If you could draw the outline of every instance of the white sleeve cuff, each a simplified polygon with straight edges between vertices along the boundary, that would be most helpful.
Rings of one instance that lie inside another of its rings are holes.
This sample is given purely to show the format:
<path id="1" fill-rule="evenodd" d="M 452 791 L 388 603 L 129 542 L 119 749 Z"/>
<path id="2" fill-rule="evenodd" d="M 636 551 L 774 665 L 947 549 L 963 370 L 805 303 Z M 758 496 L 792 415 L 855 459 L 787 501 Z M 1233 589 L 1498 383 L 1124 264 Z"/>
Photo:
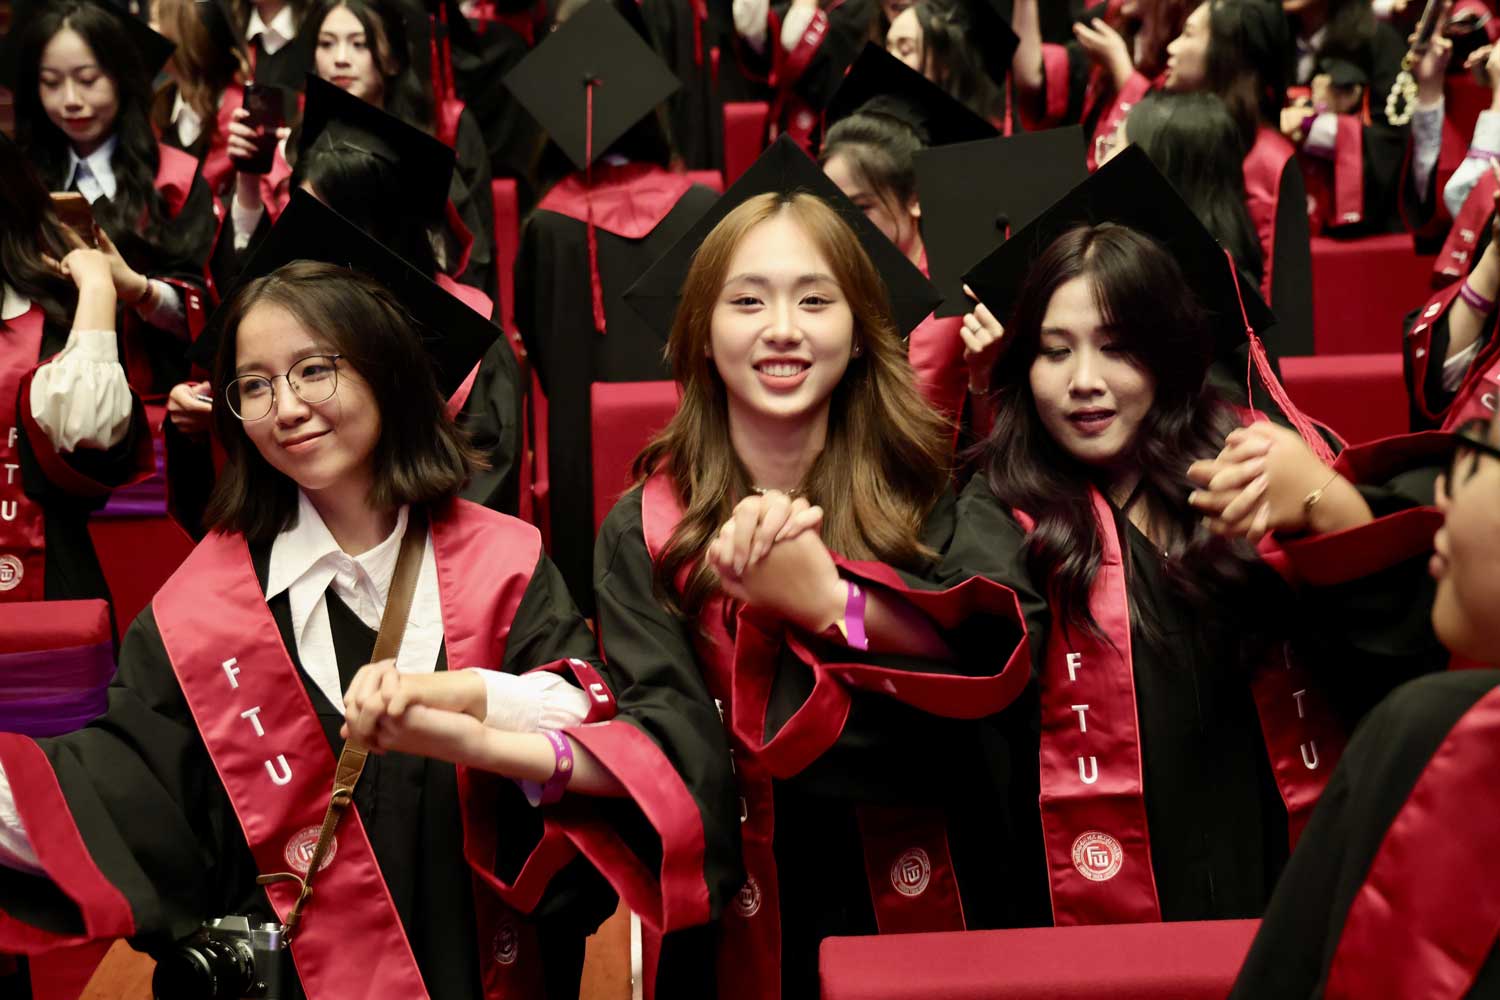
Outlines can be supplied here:
<path id="1" fill-rule="evenodd" d="M 732 11 L 736 33 L 757 53 L 764 52 L 768 31 L 769 0 L 734 0 Z"/>
<path id="2" fill-rule="evenodd" d="M 264 203 L 252 210 L 243 207 L 236 193 L 231 202 L 231 215 L 234 227 L 234 250 L 238 252 L 246 248 L 265 211 Z"/>
<path id="3" fill-rule="evenodd" d="M 1467 347 L 1445 360 L 1441 376 L 1441 383 L 1444 390 L 1451 393 L 1457 390 L 1463 382 L 1470 366 L 1478 353 L 1480 341 L 1477 339 Z"/>
<path id="4" fill-rule="evenodd" d="M 38 875 L 45 875 L 45 869 L 41 866 L 16 808 L 10 784 L 2 766 L 0 766 L 0 865 Z"/>
<path id="5" fill-rule="evenodd" d="M 1444 104 L 1441 98 L 1433 107 L 1418 105 L 1414 110 L 1411 123 L 1411 131 L 1413 142 L 1412 173 L 1416 189 L 1424 199 L 1441 151 Z"/>
<path id="6" fill-rule="evenodd" d="M 188 332 L 185 308 L 179 291 L 171 285 L 158 279 L 150 279 L 151 298 L 150 307 L 143 311 L 137 311 L 143 320 L 154 327 L 185 337 Z"/>
<path id="7" fill-rule="evenodd" d="M 38 368 L 32 382 L 29 403 L 32 417 L 58 451 L 65 453 L 81 448 L 108 449 L 123 440 L 129 428 L 134 403 L 124 370 L 119 363 L 115 332 L 111 330 L 73 330 L 62 350 L 49 361 Z"/>
<path id="8" fill-rule="evenodd" d="M 497 729 L 515 732 L 532 732 L 542 729 L 563 729 L 582 723 L 590 708 L 588 696 L 563 676 L 548 672 L 536 671 L 521 675 L 476 668 L 485 682 L 487 706 L 485 725 Z"/>
<path id="9" fill-rule="evenodd" d="M 1326 159 L 1334 157 L 1337 139 L 1338 116 L 1332 112 L 1324 112 L 1317 115 L 1308 130 L 1302 147 L 1305 152 Z"/>
<path id="10" fill-rule="evenodd" d="M 789 52 L 795 49 L 803 34 L 806 30 L 818 8 L 813 5 L 794 4 L 787 12 L 783 21 L 780 41 L 783 48 Z"/>

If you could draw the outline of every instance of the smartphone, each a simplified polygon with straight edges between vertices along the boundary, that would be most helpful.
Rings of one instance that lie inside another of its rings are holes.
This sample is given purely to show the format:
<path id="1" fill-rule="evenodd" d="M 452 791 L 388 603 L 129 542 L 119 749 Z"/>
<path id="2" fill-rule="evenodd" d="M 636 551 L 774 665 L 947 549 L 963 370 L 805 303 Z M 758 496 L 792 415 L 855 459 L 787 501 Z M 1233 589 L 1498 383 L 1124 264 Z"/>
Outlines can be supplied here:
<path id="1" fill-rule="evenodd" d="M 91 247 L 98 247 L 95 235 L 95 225 L 90 203 L 80 192 L 55 192 L 51 194 L 53 210 L 59 220 L 73 230 Z"/>
<path id="2" fill-rule="evenodd" d="M 264 84 L 253 83 L 245 85 L 244 106 L 248 113 L 246 125 L 262 130 L 254 157 L 234 162 L 237 168 L 242 173 L 261 175 L 268 173 L 272 167 L 277 143 L 277 130 L 284 125 L 286 101 L 282 88 Z"/>

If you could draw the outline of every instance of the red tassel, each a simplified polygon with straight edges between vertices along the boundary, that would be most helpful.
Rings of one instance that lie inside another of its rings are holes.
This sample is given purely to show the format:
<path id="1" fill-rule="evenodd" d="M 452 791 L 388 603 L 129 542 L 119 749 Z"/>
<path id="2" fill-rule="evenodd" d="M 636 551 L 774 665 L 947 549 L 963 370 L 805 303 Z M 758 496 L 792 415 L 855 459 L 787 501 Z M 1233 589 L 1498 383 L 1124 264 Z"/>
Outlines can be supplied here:
<path id="1" fill-rule="evenodd" d="M 593 316 L 596 329 L 601 335 L 606 333 L 606 325 L 602 285 L 598 262 L 597 236 L 595 227 L 591 194 L 592 185 L 594 88 L 598 83 L 598 79 L 586 80 L 586 164 L 585 173 L 586 229 L 590 274 L 590 282 Z"/>
<path id="2" fill-rule="evenodd" d="M 701 70 L 703 63 L 702 53 L 703 49 L 702 27 L 707 18 L 707 0 L 693 0 L 693 41 L 695 66 Z"/>
<path id="3" fill-rule="evenodd" d="M 1249 322 L 1239 284 L 1237 269 L 1231 254 L 1226 248 L 1223 252 L 1229 267 L 1249 345 L 1250 364 L 1246 376 L 1247 404 L 1252 412 L 1256 412 L 1253 401 L 1253 374 L 1258 374 L 1270 395 L 1314 454 L 1326 464 L 1332 465 L 1335 459 L 1332 449 L 1313 423 L 1292 401 L 1277 378 L 1271 365 L 1263 343 Z"/>
<path id="4" fill-rule="evenodd" d="M 441 46 L 444 87 L 444 100 L 456 98 L 456 87 L 454 79 L 451 39 L 449 30 L 446 5 L 439 7 L 439 20 L 443 27 L 443 33 Z"/>

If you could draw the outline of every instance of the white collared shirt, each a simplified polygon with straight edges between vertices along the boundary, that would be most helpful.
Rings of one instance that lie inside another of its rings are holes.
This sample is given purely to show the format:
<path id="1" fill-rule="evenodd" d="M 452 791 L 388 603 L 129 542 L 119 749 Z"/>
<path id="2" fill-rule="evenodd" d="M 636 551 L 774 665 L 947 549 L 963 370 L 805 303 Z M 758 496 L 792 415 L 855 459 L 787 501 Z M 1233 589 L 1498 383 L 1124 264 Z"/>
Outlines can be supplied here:
<path id="1" fill-rule="evenodd" d="M 63 348 L 35 372 L 29 398 L 30 413 L 54 447 L 64 454 L 82 448 L 107 449 L 121 442 L 128 431 L 134 404 L 126 376 L 119 362 L 115 330 L 110 329 L 71 331 Z M 0 286 L 0 322 L 8 323 L 27 313 L 32 303 L 8 284 Z"/>
<path id="2" fill-rule="evenodd" d="M 253 44 L 259 36 L 262 50 L 268 55 L 273 55 L 287 44 L 296 36 L 297 26 L 291 5 L 289 2 L 274 16 L 269 24 L 262 19 L 258 9 L 252 9 L 246 32 L 247 43 Z"/>
<path id="3" fill-rule="evenodd" d="M 1298 85 L 1309 85 L 1315 73 L 1318 53 L 1326 37 L 1327 29 L 1326 25 L 1307 38 L 1299 37 L 1295 40 L 1296 47 L 1295 80 Z"/>
<path id="4" fill-rule="evenodd" d="M 72 189 L 76 178 L 78 191 L 92 204 L 102 197 L 114 198 L 117 188 L 116 178 L 110 159 L 118 143 L 118 135 L 112 135 L 87 157 L 82 158 L 70 147 L 68 151 L 68 167 L 62 186 L 64 190 Z"/>
<path id="5" fill-rule="evenodd" d="M 203 121 L 196 111 L 184 101 L 180 89 L 175 93 L 173 108 L 171 114 L 171 122 L 177 133 L 178 139 L 185 148 L 193 145 L 201 135 L 203 130 Z"/>

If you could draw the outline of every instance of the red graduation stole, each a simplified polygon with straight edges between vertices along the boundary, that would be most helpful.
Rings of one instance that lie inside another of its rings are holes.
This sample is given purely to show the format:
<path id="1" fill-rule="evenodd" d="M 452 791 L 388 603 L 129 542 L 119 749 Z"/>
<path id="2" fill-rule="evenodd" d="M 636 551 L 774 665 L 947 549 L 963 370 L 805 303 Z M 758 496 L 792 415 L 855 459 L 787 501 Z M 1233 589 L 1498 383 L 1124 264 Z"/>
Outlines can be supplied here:
<path id="1" fill-rule="evenodd" d="M 1486 168 L 1468 194 L 1451 228 L 1434 265 L 1433 286 L 1439 288 L 1465 277 L 1471 268 L 1473 255 L 1494 211 L 1493 197 L 1498 186 L 1492 172 Z"/>
<path id="2" fill-rule="evenodd" d="M 1500 399 L 1500 345 L 1495 344 L 1493 340 L 1480 351 L 1456 394 L 1443 425 L 1443 430 L 1453 430 L 1471 420 L 1481 419 L 1487 421 L 1493 417 Z"/>
<path id="3" fill-rule="evenodd" d="M 259 585 L 242 535 L 208 534 L 157 595 L 152 605 L 163 643 L 207 749 L 230 798 L 261 874 L 305 868 L 321 827 L 336 762 Z M 351 996 L 393 996 L 421 1000 L 429 996 L 357 810 L 343 820 L 290 949 L 309 1000 Z M 535 544 L 528 554 L 514 520 L 459 500 L 433 511 L 431 526 L 449 662 L 456 665 L 502 662 L 505 637 L 535 563 Z M 529 926 L 517 920 L 488 886 L 476 880 L 475 896 L 485 996 L 490 1000 L 542 996 L 541 969 Z M 299 894 L 294 882 L 267 885 L 266 894 L 282 920 Z M 465 813 L 473 776 L 459 768 L 459 788 Z M 473 564 L 487 567 L 483 575 L 464 571 Z"/>
<path id="4" fill-rule="evenodd" d="M 1128 589 L 1113 509 L 1098 491 L 1090 491 L 1103 555 L 1090 590 L 1090 610 L 1107 639 L 1074 632 L 1056 619 L 1048 637 L 1046 665 L 1041 677 L 1040 807 L 1054 919 L 1057 925 L 1147 922 L 1162 920 L 1152 869 L 1131 655 Z M 1294 844 L 1343 747 L 1343 738 L 1335 721 L 1285 650 L 1278 661 L 1258 668 L 1251 684 L 1277 785 L 1288 812 L 1290 837 Z M 1017 518 L 1030 531 L 1035 521 L 1019 511 Z"/>
<path id="5" fill-rule="evenodd" d="M 1257 131 L 1255 143 L 1243 162 L 1243 171 L 1246 190 L 1246 205 L 1256 230 L 1263 253 L 1263 275 L 1261 290 L 1264 297 L 1270 301 L 1273 276 L 1276 217 L 1281 179 L 1287 162 L 1295 157 L 1295 147 L 1282 134 L 1263 124 Z"/>
<path id="6" fill-rule="evenodd" d="M 778 874 L 773 851 L 774 813 L 772 774 L 760 752 L 731 724 L 728 731 L 742 803 L 741 834 L 747 881 L 721 917 L 718 987 L 722 998 L 776 1000 L 781 990 L 781 946 Z M 919 808 L 861 806 L 857 810 L 872 901 L 880 933 L 965 930 L 965 925 L 943 819 L 939 811 Z M 731 691 L 746 690 L 757 704 L 737 706 L 751 720 L 763 719 L 771 685 L 766 670 L 785 637 L 766 632 L 741 613 L 737 638 L 731 638 L 725 626 L 725 598 L 715 595 L 698 616 L 695 646 L 710 690 L 727 720 L 739 718 Z M 643 531 L 648 552 L 656 560 L 664 550 L 683 513 L 672 478 L 662 471 L 646 479 L 642 495 Z M 736 676 L 745 669 L 758 671 L 753 683 Z M 838 706 L 824 706 L 825 711 L 840 712 Z M 685 582 L 686 571 L 677 580 L 679 588 Z"/>
<path id="7" fill-rule="evenodd" d="M 1325 995 L 1329 1000 L 1378 996 L 1455 1000 L 1465 996 L 1500 936 L 1500 883 L 1490 855 L 1494 831 L 1500 828 L 1500 796 L 1492 795 L 1494 750 L 1500 743 L 1500 687 L 1479 698 L 1445 737 L 1382 840 L 1366 879 L 1353 900 L 1328 971 Z"/>
<path id="8" fill-rule="evenodd" d="M 40 601 L 44 598 L 45 550 L 44 517 L 41 506 L 25 494 L 20 473 L 19 441 L 24 429 L 21 412 L 29 419 L 29 377 L 36 367 L 41 350 L 44 319 L 42 311 L 34 302 L 28 312 L 0 327 L 0 602 Z"/>

